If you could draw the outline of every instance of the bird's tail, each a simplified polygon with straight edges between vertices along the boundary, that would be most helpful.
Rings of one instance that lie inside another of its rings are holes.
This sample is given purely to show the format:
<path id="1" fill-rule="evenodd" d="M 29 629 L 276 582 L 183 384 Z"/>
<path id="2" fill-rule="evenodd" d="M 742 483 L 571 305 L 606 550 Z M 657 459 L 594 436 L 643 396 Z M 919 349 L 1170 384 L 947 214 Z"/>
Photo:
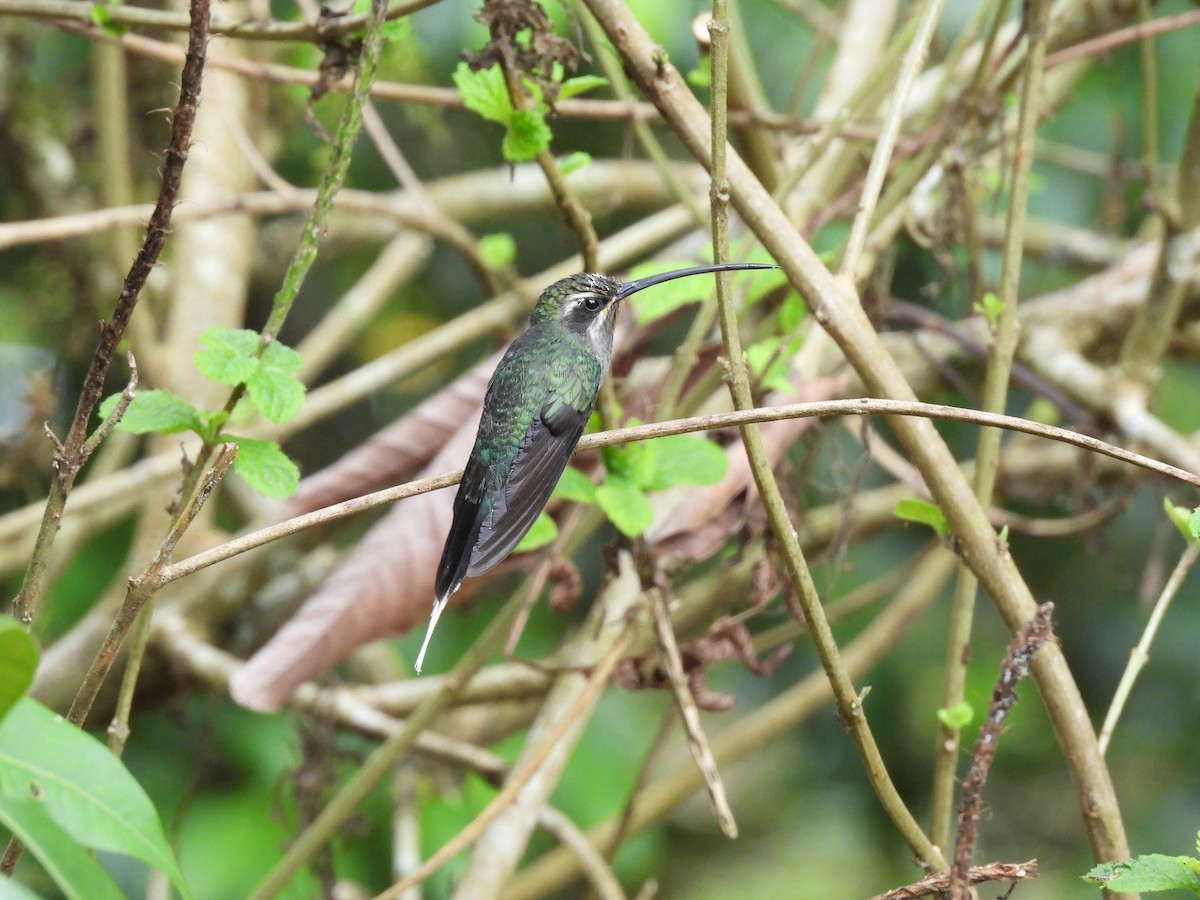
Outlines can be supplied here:
<path id="1" fill-rule="evenodd" d="M 416 672 L 420 674 L 427 648 L 441 614 L 449 599 L 450 591 L 438 596 L 435 600 L 425 636 L 414 667 Z"/>

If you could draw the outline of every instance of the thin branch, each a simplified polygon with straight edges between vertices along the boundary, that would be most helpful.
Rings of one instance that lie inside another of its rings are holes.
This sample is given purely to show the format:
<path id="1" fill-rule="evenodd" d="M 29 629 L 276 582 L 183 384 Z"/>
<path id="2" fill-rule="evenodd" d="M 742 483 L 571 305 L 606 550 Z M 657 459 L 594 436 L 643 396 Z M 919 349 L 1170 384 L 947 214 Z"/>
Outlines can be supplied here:
<path id="1" fill-rule="evenodd" d="M 1118 722 L 1138 677 L 1141 671 L 1149 661 L 1149 649 L 1172 601 L 1182 586 L 1184 580 L 1200 554 L 1200 546 L 1195 541 L 1191 541 L 1177 563 L 1159 595 L 1139 642 L 1131 651 L 1130 658 L 1115 692 L 1099 735 L 1099 743 L 1102 754 L 1106 752 Z"/>
<path id="2" fill-rule="evenodd" d="M 871 393 L 910 402 L 916 396 L 862 308 L 860 298 L 835 280 L 791 220 L 759 184 L 742 160 L 731 153 L 728 162 L 730 199 L 749 229 L 757 235 L 805 298 L 814 317 L 834 339 Z M 894 417 L 890 425 L 921 471 L 931 493 L 947 517 L 958 544 L 1006 623 L 1016 633 L 1036 610 L 1037 603 L 1012 558 L 1004 551 L 946 444 L 927 421 Z M 1077 802 L 1097 859 L 1128 859 L 1129 848 L 1111 776 L 1097 746 L 1080 692 L 1060 648 L 1050 647 L 1035 661 L 1035 676 L 1070 770 Z M 633 13 L 621 3 L 586 0 L 644 93 L 657 104 L 683 144 L 696 160 L 706 166 L 712 161 L 712 123 L 675 68 L 663 62 L 657 46 Z"/>
<path id="3" fill-rule="evenodd" d="M 1016 689 L 1018 682 L 1028 674 L 1034 658 L 1043 645 L 1054 640 L 1051 622 L 1053 604 L 1046 603 L 1039 606 L 1035 616 L 1008 646 L 988 711 L 975 744 L 969 769 L 963 783 L 958 832 L 949 887 L 952 900 L 967 900 L 970 882 L 970 862 L 975 843 L 977 822 L 982 805 L 982 793 L 1008 713 L 1017 700 Z"/>
<path id="4" fill-rule="evenodd" d="M 891 820 L 913 852 L 928 866 L 945 866 L 940 850 L 925 835 L 904 802 L 891 779 L 867 721 L 865 711 L 834 638 L 795 529 L 773 473 L 759 429 L 753 425 L 741 426 L 741 437 L 767 519 L 782 556 L 788 578 L 809 626 L 812 640 L 836 699 L 843 726 L 850 731 L 873 789 Z M 727 261 L 730 186 L 726 178 L 727 139 L 723 89 L 727 73 L 728 21 L 727 0 L 714 0 L 710 25 L 712 85 L 711 152 L 711 192 L 714 263 Z M 747 363 L 741 347 L 737 313 L 729 296 L 727 272 L 717 274 L 717 300 L 730 394 L 737 410 L 750 410 L 754 408 Z"/>
<path id="5" fill-rule="evenodd" d="M 865 244 L 873 213 L 878 200 L 908 103 L 910 91 L 926 57 L 944 0 L 927 0 L 920 13 L 918 29 L 904 57 L 890 107 L 869 166 L 857 210 L 838 270 L 838 276 L 854 280 L 860 254 Z"/>
<path id="6" fill-rule="evenodd" d="M 583 436 L 576 452 L 660 437 L 803 417 L 828 417 L 850 415 L 920 416 L 1008 429 L 1071 444 L 1200 488 L 1200 476 L 1085 435 L 1026 419 L 934 404 L 862 398 L 804 403 L 731 412 L 636 426 Z M 269 526 L 167 566 L 158 574 L 163 584 L 173 581 L 226 559 L 316 525 L 341 519 L 380 505 L 457 484 L 462 476 L 460 470 L 374 492 Z"/>
<path id="7" fill-rule="evenodd" d="M 1010 889 L 1017 883 L 1038 877 L 1038 865 L 1036 859 L 1022 864 L 1007 864 L 996 862 L 973 867 L 968 871 L 968 880 L 971 886 L 991 882 L 1010 882 Z M 922 897 L 931 897 L 940 898 L 949 890 L 950 876 L 948 872 L 941 872 L 927 877 L 918 882 L 888 891 L 875 896 L 870 900 L 917 900 Z"/>
<path id="8" fill-rule="evenodd" d="M 314 23 L 296 23 L 273 20 L 233 21 L 217 19 L 212 22 L 210 32 L 230 38 L 277 42 L 328 43 L 361 31 L 367 26 L 370 13 L 360 13 L 319 20 Z M 93 24 L 95 4 L 87 0 L 0 0 L 0 15 L 14 15 L 71 22 L 89 26 Z M 113 4 L 106 17 L 111 26 L 156 29 L 175 32 L 189 30 L 189 18 L 184 14 L 123 4 Z M 388 20 L 404 17 L 434 4 L 439 0 L 409 0 L 387 9 L 386 16 Z"/>
<path id="9" fill-rule="evenodd" d="M 1071 61 L 1086 56 L 1102 54 L 1121 46 L 1150 37 L 1182 30 L 1200 25 L 1200 10 L 1193 10 L 1111 31 L 1091 39 L 1065 48 L 1047 56 L 1045 65 L 1046 69 L 1052 69 Z"/>
<path id="10" fill-rule="evenodd" d="M 673 631 L 665 593 L 656 588 L 649 591 L 650 605 L 656 633 L 665 664 L 665 668 L 683 724 L 689 747 L 697 767 L 703 778 L 715 818 L 723 833 L 730 839 L 738 837 L 738 828 L 728 801 L 718 767 L 702 727 L 694 696 L 688 684 L 680 651 Z"/>
<path id="11" fill-rule="evenodd" d="M 1018 304 L 1028 200 L 1041 95 L 1050 3 L 1046 0 L 1030 1 L 1024 7 L 1029 46 L 1025 61 L 1017 132 L 1012 157 L 1011 186 L 998 295 L 1002 309 L 994 327 L 988 355 L 982 399 L 983 410 L 1001 414 L 1006 407 L 1019 331 Z M 941 708 L 951 708 L 963 700 L 978 581 L 973 571 L 965 562 L 960 568 L 952 602 Z M 940 722 L 935 747 L 931 828 L 934 840 L 942 846 L 949 846 L 952 801 L 960 741 L 959 729 Z M 1002 431 L 984 428 L 978 436 L 974 488 L 979 503 L 986 508 L 992 503 L 1000 456 Z"/>
<path id="12" fill-rule="evenodd" d="M 142 289 L 158 260 L 170 229 L 172 213 L 177 199 L 183 169 L 188 157 L 192 131 L 199 102 L 208 36 L 209 0 L 192 0 L 187 52 L 181 77 L 180 96 L 172 117 L 170 140 L 165 151 L 159 193 L 140 251 L 126 276 L 122 290 L 111 317 L 102 324 L 100 339 L 84 381 L 80 397 L 67 436 L 55 454 L 54 465 L 56 476 L 52 483 L 32 557 L 21 588 L 13 602 L 13 616 L 27 625 L 32 624 L 43 595 L 49 558 L 74 481 L 87 458 L 85 452 L 88 423 L 100 398 L 111 362 L 136 306 Z M 91 4 L 82 4 L 90 16 Z"/>

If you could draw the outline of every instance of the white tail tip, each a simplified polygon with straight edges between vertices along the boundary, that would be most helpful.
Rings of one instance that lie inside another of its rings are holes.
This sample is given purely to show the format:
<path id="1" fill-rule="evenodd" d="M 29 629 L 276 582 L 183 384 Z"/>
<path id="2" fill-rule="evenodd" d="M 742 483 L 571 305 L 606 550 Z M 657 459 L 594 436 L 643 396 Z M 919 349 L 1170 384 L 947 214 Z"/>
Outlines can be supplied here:
<path id="1" fill-rule="evenodd" d="M 420 675 L 422 668 L 424 659 L 429 643 L 441 614 L 447 603 L 449 594 L 445 596 L 439 597 L 435 600 L 425 636 L 414 667 L 416 672 Z"/>

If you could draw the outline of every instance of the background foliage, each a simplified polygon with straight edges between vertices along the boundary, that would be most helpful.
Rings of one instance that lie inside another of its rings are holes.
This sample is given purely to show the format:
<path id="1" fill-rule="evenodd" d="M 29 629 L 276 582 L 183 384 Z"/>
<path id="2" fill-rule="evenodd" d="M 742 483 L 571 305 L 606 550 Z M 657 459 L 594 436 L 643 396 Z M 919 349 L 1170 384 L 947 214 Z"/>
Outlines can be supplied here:
<path id="1" fill-rule="evenodd" d="M 513 334 L 541 283 L 519 284 L 572 256 L 578 246 L 533 163 L 511 165 L 514 111 L 481 115 L 459 55 L 489 41 L 474 4 L 442 0 L 389 30 L 379 82 L 415 88 L 376 95 L 376 111 L 410 171 L 369 131 L 356 145 L 347 187 L 361 198 L 406 187 L 404 215 L 340 205 L 279 341 L 254 371 L 266 419 L 288 420 L 298 403 L 294 374 L 323 396 L 323 412 L 281 433 L 248 414 L 231 433 L 277 438 L 305 476 L 318 471 L 481 361 Z M 17 592 L 52 471 L 42 421 L 64 432 L 94 345 L 96 318 L 108 315 L 141 231 L 128 219 L 102 226 L 73 217 L 152 199 L 179 72 L 172 32 L 152 27 L 62 25 L 0 3 L 0 513 L 0 563 L 9 597 Z M 235 706 L 205 648 L 246 657 L 325 576 L 366 527 L 362 517 L 194 575 L 163 594 L 149 648 L 123 760 L 153 802 L 196 898 L 246 896 L 379 739 L 312 711 L 263 716 Z M 250 211 L 180 220 L 128 336 L 146 388 L 171 390 L 197 410 L 220 409 L 235 382 L 212 356 L 253 350 L 208 329 L 262 329 L 310 200 L 293 194 L 318 182 L 345 97 L 271 76 L 259 63 L 310 71 L 338 59 L 312 42 L 214 38 L 210 55 L 247 62 L 242 72 L 210 64 L 181 214 L 222 196 L 275 193 Z M 1121 349 L 1132 313 L 1118 309 L 1122 267 L 1137 247 L 1158 243 L 1200 85 L 1200 33 L 1194 24 L 1150 39 L 1152 77 L 1136 40 L 1092 52 L 1071 89 L 1047 101 L 1037 133 L 1020 294 L 1023 303 L 1111 271 L 1115 287 L 1092 281 L 1069 328 L 1093 332 L 1085 356 L 1122 386 Z M 663 897 L 870 896 L 921 877 L 878 803 L 829 701 L 722 770 L 742 837 L 722 837 L 701 792 L 631 837 L 615 855 L 615 870 L 628 891 L 654 878 Z M 1164 494 L 1190 509 L 1195 493 L 1057 446 L 1008 437 L 996 505 L 1007 511 L 1009 549 L 1037 599 L 1055 601 L 1055 630 L 1097 728 L 1183 540 L 1161 511 Z M 899 198 L 904 218 L 859 281 L 866 307 L 881 330 L 913 331 L 902 352 L 923 399 L 976 407 L 984 359 L 939 340 L 947 321 L 977 320 L 998 280 L 1012 145 L 985 124 L 945 151 L 942 182 L 911 184 Z M 144 569 L 164 531 L 179 476 L 179 436 L 115 434 L 83 475 L 82 485 L 133 473 L 120 497 L 68 517 L 52 558 L 52 585 L 34 631 L 45 652 L 33 696 L 65 710 L 131 574 Z M 834 421 L 794 439 L 777 467 L 795 522 L 842 521 L 805 545 L 825 604 L 882 583 L 879 596 L 835 624 L 843 647 L 872 623 L 939 539 L 928 529 L 861 505 L 904 473 L 882 422 L 870 440 Z M 1194 572 L 1182 585 L 1107 753 L 1132 852 L 1191 853 L 1199 826 L 1200 612 Z M 1093 863 L 1061 752 L 1032 682 L 1023 683 L 985 794 L 977 861 L 1038 859 L 1041 874 L 1014 897 L 1095 897 L 1079 878 Z M 283 896 L 306 897 L 352 883 L 373 895 L 394 881 L 391 859 L 425 858 L 464 828 L 496 793 L 487 779 L 418 754 L 375 791 Z M 909 19 L 910 5 L 854 19 L 855 3 L 741 0 L 735 12 L 767 109 L 815 128 L 758 129 L 785 171 L 831 111 L 818 109 L 850 22 L 879 47 Z M 553 156 L 583 166 L 570 176 L 601 238 L 643 224 L 675 201 L 666 171 L 706 210 L 707 182 L 665 126 L 652 124 L 670 162 L 656 170 L 626 116 L 566 104 L 548 118 Z M 668 692 L 607 687 L 553 795 L 553 804 L 583 828 L 620 813 L 641 783 L 691 766 Z M 919 619 L 857 684 L 892 778 L 919 822 L 928 822 L 952 579 L 941 578 Z M 777 577 L 761 566 L 750 583 L 744 561 L 774 549 L 756 505 L 747 506 L 717 556 L 671 576 L 678 592 L 732 589 L 723 606 L 679 636 L 702 636 L 718 613 L 740 613 L 752 595 L 771 602 L 748 623 L 762 653 L 796 637 Z M 1108 395 L 1080 395 L 1047 357 L 1021 360 L 1042 379 L 1014 387 L 1010 412 L 1048 417 L 1189 468 L 1187 453 L 1119 427 Z M 1194 455 L 1200 381 L 1194 250 L 1182 308 L 1149 407 Z M 596 597 L 620 531 L 588 512 L 573 558 L 580 602 L 566 611 L 533 608 L 518 655 L 539 659 L 566 642 Z M 732 710 L 702 714 L 714 742 L 821 667 L 804 637 L 789 656 L 765 676 L 732 659 L 704 666 L 708 688 L 735 699 Z M 854 133 L 822 150 L 822 191 L 805 222 L 811 244 L 834 260 L 845 239 L 873 143 Z M 784 289 L 747 308 L 743 324 L 761 391 L 781 387 L 813 321 Z M 629 6 L 706 103 L 705 69 L 690 25 L 705 3 L 636 1 Z M 514 761 L 543 695 L 473 707 L 441 727 Z M 177 559 L 284 511 L 231 476 L 188 534 Z M 981 593 L 966 679 L 968 750 L 1010 634 Z M 436 641 L 442 671 L 466 652 L 521 578 L 510 570 L 480 585 L 468 610 L 445 617 Z M 420 638 L 413 634 L 362 652 L 339 671 L 346 683 L 404 680 Z M 640 313 L 639 356 L 666 361 L 686 336 L 697 306 Z M 941 16 L 926 67 L 941 65 L 972 21 L 989 22 L 1000 4 L 950 2 Z M 557 30 L 591 55 L 574 76 L 612 76 L 577 5 L 546 4 Z M 1089 22 L 1087 36 L 1119 32 L 1137 21 L 1136 4 L 1058 3 L 1055 15 Z M 662 368 L 638 381 L 630 360 L 616 386 L 620 412 L 652 422 Z M 621 272 L 648 256 L 697 261 L 710 235 L 693 223 L 622 261 Z M 311 20 L 308 4 L 238 2 L 213 10 L 222 21 Z M 905 125 L 897 159 L 911 161 L 942 116 L 965 115 L 937 102 Z M 102 854 L 101 861 L 130 897 L 164 888 L 142 863 Z M 444 323 L 467 323 L 415 368 L 396 361 L 395 348 L 422 348 Z M 510 315 L 471 325 L 491 295 L 514 283 L 524 291 Z M 694 382 L 721 398 L 713 333 L 706 334 Z M 945 424 L 940 430 L 961 460 L 974 455 L 977 428 Z M 445 896 L 467 864 L 463 853 L 429 879 L 429 896 Z M 1019 102 L 1012 84 L 976 112 L 996 124 Z M 893 85 L 878 51 L 858 59 L 859 77 Z M 347 374 L 390 371 L 366 397 L 353 395 Z M 29 858 L 18 877 L 41 893 L 54 888 Z M 1195 10 L 1185 2 L 1161 2 L 1151 14 L 1165 20 Z M 113 711 L 114 689 L 89 723 L 100 734 Z M 53 226 L 36 240 L 14 229 L 42 218 Z M 585 99 L 622 96 L 592 78 Z M 860 115 L 851 124 L 877 135 L 878 115 Z M 530 859 L 557 843 L 536 833 Z M 608 454 L 610 486 L 624 476 Z"/>

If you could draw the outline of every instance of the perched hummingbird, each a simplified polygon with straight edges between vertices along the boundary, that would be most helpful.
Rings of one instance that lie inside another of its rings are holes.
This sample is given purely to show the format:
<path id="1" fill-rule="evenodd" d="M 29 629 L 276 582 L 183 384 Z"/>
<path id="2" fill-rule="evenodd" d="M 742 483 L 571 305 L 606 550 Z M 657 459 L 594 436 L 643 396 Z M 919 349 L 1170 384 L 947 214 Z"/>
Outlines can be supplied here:
<path id="1" fill-rule="evenodd" d="M 499 363 L 486 390 L 478 433 L 454 502 L 453 519 L 440 562 L 435 585 L 436 596 L 427 632 L 414 668 L 420 673 L 427 646 L 448 599 L 466 577 L 484 573 L 502 561 L 530 529 L 562 474 L 586 424 L 611 360 L 615 325 L 620 301 L 644 289 L 675 278 L 728 270 L 777 268 L 761 264 L 727 264 L 693 267 L 662 273 L 623 283 L 602 274 L 580 273 L 557 281 L 542 293 L 532 312 L 528 329 L 516 339 Z"/>

